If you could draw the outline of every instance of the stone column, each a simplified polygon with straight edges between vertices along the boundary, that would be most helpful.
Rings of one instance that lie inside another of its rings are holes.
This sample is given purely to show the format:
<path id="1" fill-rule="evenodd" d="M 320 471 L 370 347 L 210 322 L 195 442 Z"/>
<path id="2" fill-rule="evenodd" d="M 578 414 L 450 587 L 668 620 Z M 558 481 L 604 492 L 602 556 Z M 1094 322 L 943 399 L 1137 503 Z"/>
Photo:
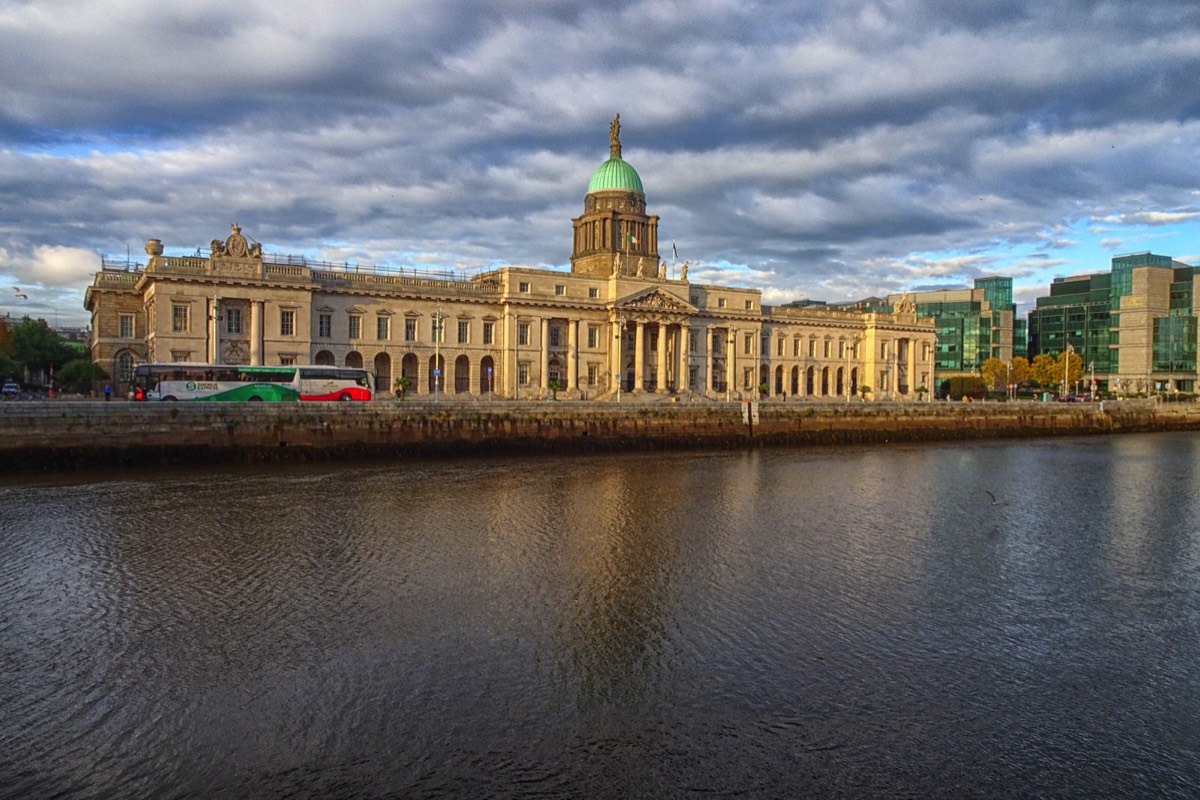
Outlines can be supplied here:
<path id="1" fill-rule="evenodd" d="M 908 339 L 908 375 L 909 395 L 916 396 L 915 389 L 919 384 L 919 376 L 917 372 L 917 340 L 913 339 Z"/>
<path id="2" fill-rule="evenodd" d="M 503 321 L 504 337 L 503 364 L 501 370 L 501 390 L 503 394 L 513 399 L 517 398 L 519 390 L 519 321 L 516 315 L 506 308 Z"/>
<path id="3" fill-rule="evenodd" d="M 689 368 L 690 334 L 689 326 L 685 323 L 678 328 L 679 341 L 678 352 L 679 356 L 678 361 L 679 365 L 678 372 L 677 387 L 680 392 L 688 392 L 690 388 L 690 372 Z"/>
<path id="4" fill-rule="evenodd" d="M 707 397 L 712 393 L 713 363 L 713 330 L 712 326 L 705 326 L 703 330 L 704 337 L 705 367 L 703 379 L 703 390 L 702 394 Z"/>
<path id="5" fill-rule="evenodd" d="M 668 383 L 667 344 L 667 324 L 660 322 L 658 326 L 657 354 L 656 363 L 656 371 L 657 375 L 655 384 L 657 393 L 664 393 L 668 391 L 667 381 Z"/>
<path id="6" fill-rule="evenodd" d="M 250 308 L 250 365 L 264 365 L 263 340 L 263 329 L 264 301 L 251 301 Z"/>
<path id="7" fill-rule="evenodd" d="M 727 331 L 727 363 L 726 367 L 727 377 L 727 394 L 732 398 L 732 393 L 736 386 L 734 382 L 735 372 L 735 357 L 737 342 L 737 330 L 730 328 Z"/>
<path id="8" fill-rule="evenodd" d="M 578 388 L 578 336 L 579 320 L 568 320 L 568 346 L 567 369 L 567 389 L 574 390 Z"/>
<path id="9" fill-rule="evenodd" d="M 636 321 L 635 344 L 635 380 L 633 390 L 636 392 L 644 391 L 645 385 L 644 377 L 645 373 L 645 325 L 644 321 Z"/>
<path id="10" fill-rule="evenodd" d="M 549 318 L 542 318 L 540 322 L 540 340 L 539 344 L 540 364 L 540 369 L 539 386 L 543 391 L 548 390 L 548 367 L 549 357 L 548 344 L 549 338 L 548 334 L 549 324 Z"/>

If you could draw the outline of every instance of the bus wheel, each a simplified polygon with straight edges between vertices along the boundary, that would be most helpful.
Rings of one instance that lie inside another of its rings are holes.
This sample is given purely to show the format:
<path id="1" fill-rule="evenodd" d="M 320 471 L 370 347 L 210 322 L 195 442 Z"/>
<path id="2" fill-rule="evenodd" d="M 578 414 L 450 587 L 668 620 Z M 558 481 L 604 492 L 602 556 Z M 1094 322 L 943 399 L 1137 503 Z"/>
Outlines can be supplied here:
<path id="1" fill-rule="evenodd" d="M 172 402 L 177 401 L 177 398 L 173 396 L 168 396 L 163 398 L 163 401 L 168 402 Z"/>
<path id="2" fill-rule="evenodd" d="M 342 393 L 337 400 L 342 401 L 351 401 L 352 399 L 349 393 Z"/>
<path id="3" fill-rule="evenodd" d="M 263 399 L 262 398 L 258 396 L 253 396 L 249 398 L 248 397 L 249 402 L 259 402 Z"/>

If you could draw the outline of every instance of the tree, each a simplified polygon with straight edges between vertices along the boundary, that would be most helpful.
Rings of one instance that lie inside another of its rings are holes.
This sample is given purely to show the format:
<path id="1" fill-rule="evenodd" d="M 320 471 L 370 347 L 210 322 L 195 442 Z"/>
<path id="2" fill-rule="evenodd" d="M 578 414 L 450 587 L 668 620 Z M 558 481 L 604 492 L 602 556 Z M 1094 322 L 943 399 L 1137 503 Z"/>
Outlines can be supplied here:
<path id="1" fill-rule="evenodd" d="M 99 365 L 87 359 L 75 359 L 68 362 L 56 371 L 56 381 L 63 391 L 85 394 L 91 393 L 95 382 L 107 381 L 110 377 Z"/>
<path id="2" fill-rule="evenodd" d="M 989 390 L 998 392 L 1006 388 L 1010 371 L 1010 366 L 998 358 L 992 357 L 986 360 L 981 367 L 981 375 Z"/>
<path id="3" fill-rule="evenodd" d="M 1020 386 L 1028 382 L 1031 368 L 1029 362 L 1026 358 L 1019 356 L 1014 356 L 1011 362 L 1011 373 L 1010 382 L 1015 386 Z"/>
<path id="4" fill-rule="evenodd" d="M 1044 388 L 1049 388 L 1057 385 L 1062 376 L 1062 372 L 1054 358 L 1046 354 L 1038 354 L 1032 362 L 1029 373 L 1030 380 Z"/>
<path id="5" fill-rule="evenodd" d="M 869 385 L 863 384 L 858 387 L 858 391 L 864 402 L 866 401 L 868 395 L 872 393 L 872 389 Z"/>
<path id="6" fill-rule="evenodd" d="M 50 366 L 61 366 L 76 356 L 58 334 L 51 330 L 44 320 L 33 320 L 26 318 L 10 329 L 11 346 L 13 358 L 24 365 L 30 371 L 36 373 L 45 372 Z"/>
<path id="7" fill-rule="evenodd" d="M 1057 354 L 1057 358 L 1044 354 L 1040 354 L 1034 358 L 1030 371 L 1030 378 L 1037 383 L 1047 389 L 1058 387 L 1062 382 L 1065 376 L 1067 384 L 1066 390 L 1069 391 L 1071 385 L 1082 378 L 1083 370 L 1082 358 L 1075 352 Z"/>
<path id="8" fill-rule="evenodd" d="M 407 390 L 411 384 L 411 379 L 406 375 L 402 375 L 395 378 L 393 384 L 393 389 L 396 395 L 399 399 L 403 399 Z"/>
<path id="9" fill-rule="evenodd" d="M 557 379 L 553 379 L 548 382 L 548 387 L 552 394 L 551 400 L 557 400 L 557 392 L 563 389 L 563 384 Z"/>
<path id="10" fill-rule="evenodd" d="M 1072 385 L 1081 380 L 1083 373 L 1083 362 L 1082 357 L 1073 351 L 1069 353 L 1060 353 L 1056 360 L 1056 365 L 1059 376 L 1066 374 L 1066 390 L 1069 391 Z"/>

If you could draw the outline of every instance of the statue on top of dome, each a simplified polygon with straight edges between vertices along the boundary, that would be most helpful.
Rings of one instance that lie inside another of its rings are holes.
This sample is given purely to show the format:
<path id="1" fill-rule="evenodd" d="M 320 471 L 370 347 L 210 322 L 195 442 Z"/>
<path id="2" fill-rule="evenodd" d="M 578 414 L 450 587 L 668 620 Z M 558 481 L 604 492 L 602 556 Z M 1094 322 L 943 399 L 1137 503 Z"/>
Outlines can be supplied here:
<path id="1" fill-rule="evenodd" d="M 621 158 L 621 145 L 619 139 L 620 125 L 618 112 L 614 117 L 610 125 L 610 155 L 614 158 Z"/>

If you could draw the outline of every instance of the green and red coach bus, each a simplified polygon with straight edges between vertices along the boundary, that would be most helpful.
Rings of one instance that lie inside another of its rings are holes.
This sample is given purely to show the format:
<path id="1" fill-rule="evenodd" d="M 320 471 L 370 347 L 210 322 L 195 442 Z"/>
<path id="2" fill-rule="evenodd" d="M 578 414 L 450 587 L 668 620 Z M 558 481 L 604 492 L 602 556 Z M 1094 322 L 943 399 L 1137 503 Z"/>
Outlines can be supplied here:
<path id="1" fill-rule="evenodd" d="M 277 366 L 215 365 L 203 363 L 148 363 L 135 366 L 134 383 L 142 389 L 146 400 L 176 401 L 180 400 L 219 401 L 364 401 L 372 399 L 370 376 L 366 369 L 320 365 L 283 365 Z"/>

